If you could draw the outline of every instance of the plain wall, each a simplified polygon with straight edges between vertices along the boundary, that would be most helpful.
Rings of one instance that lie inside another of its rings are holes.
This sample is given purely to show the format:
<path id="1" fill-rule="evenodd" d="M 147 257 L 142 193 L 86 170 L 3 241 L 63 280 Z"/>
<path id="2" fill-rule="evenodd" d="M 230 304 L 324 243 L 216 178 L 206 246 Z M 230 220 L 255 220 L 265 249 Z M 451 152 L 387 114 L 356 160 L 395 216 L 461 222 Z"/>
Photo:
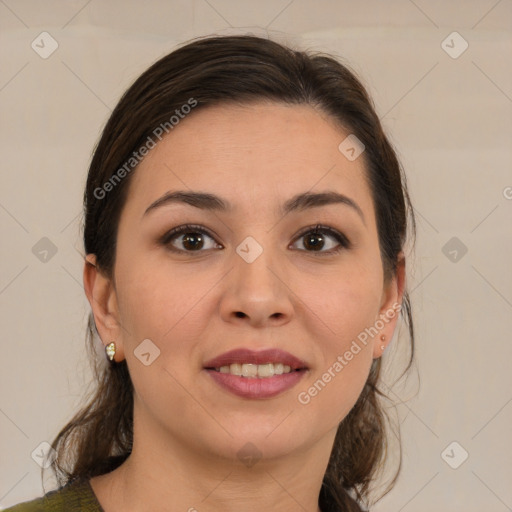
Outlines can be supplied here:
<path id="1" fill-rule="evenodd" d="M 402 434 L 403 468 L 395 488 L 371 510 L 378 512 L 500 512 L 512 509 L 512 371 L 512 269 L 512 1 L 370 0 L 356 2 L 325 0 L 237 1 L 233 0 L 159 1 L 10 1 L 0 2 L 0 98 L 1 122 L 0 225 L 1 229 L 0 306 L 2 334 L 0 365 L 0 506 L 5 507 L 42 495 L 41 468 L 30 456 L 43 441 L 50 442 L 75 410 L 91 378 L 85 347 L 85 323 L 89 307 L 82 287 L 81 200 L 91 152 L 114 105 L 131 82 L 154 61 L 188 39 L 209 34 L 248 33 L 263 34 L 307 48 L 334 53 L 356 71 L 373 96 L 377 110 L 403 162 L 418 220 L 418 237 L 415 252 L 408 255 L 408 287 L 414 307 L 417 335 L 416 366 L 407 386 L 393 388 L 391 395 L 398 401 L 408 399 L 397 408 Z M 55 52 L 44 60 L 30 45 L 41 40 L 44 30 L 59 44 Z M 395 341 L 384 357 L 392 371 L 405 344 Z M 55 247 L 44 262 L 41 249 Z M 464 454 L 470 454 L 465 462 L 453 470 Z"/>

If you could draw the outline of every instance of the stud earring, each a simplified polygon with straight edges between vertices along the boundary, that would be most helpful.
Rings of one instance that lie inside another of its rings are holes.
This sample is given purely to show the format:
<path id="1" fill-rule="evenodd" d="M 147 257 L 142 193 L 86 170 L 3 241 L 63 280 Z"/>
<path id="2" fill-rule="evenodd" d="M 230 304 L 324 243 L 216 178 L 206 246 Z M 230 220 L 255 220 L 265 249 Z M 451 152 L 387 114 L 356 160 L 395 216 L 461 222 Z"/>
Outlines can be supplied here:
<path id="1" fill-rule="evenodd" d="M 381 337 L 380 338 L 382 342 L 384 342 L 386 338 L 385 335 L 381 335 Z M 381 345 L 381 350 L 384 350 L 385 346 L 383 345 Z"/>
<path id="2" fill-rule="evenodd" d="M 116 351 L 115 344 L 114 342 L 110 342 L 105 348 L 107 356 L 110 361 L 113 361 Z"/>

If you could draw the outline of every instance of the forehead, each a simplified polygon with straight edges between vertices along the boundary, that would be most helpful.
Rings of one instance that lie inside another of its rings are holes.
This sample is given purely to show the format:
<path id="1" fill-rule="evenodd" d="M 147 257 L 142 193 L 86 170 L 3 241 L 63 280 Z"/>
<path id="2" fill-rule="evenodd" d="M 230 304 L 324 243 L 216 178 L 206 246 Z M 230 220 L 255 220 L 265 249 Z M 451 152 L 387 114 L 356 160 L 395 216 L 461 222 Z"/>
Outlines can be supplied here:
<path id="1" fill-rule="evenodd" d="M 248 105 L 223 105 L 207 107 L 192 113 L 184 119 L 150 151 L 132 176 L 126 209 L 141 211 L 163 194 L 173 190 L 198 190 L 222 196 L 240 212 L 267 209 L 270 205 L 274 209 L 291 196 L 308 191 L 315 192 L 333 190 L 353 198 L 372 218 L 373 208 L 363 157 L 350 162 L 338 148 L 349 133 L 336 124 L 329 116 L 306 105 L 288 105 L 277 103 L 255 103 Z"/>

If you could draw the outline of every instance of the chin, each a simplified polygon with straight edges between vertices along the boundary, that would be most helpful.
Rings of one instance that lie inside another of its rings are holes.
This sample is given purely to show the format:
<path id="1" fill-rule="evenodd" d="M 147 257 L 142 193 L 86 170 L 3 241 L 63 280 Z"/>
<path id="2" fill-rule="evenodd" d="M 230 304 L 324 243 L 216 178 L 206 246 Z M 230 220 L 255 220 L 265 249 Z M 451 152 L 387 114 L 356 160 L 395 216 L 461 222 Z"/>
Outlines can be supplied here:
<path id="1" fill-rule="evenodd" d="M 287 420 L 283 421 L 286 414 L 275 419 L 271 427 L 268 423 L 257 427 L 253 421 L 238 422 L 224 425 L 227 431 L 231 433 L 232 437 L 227 434 L 221 436 L 221 439 L 207 441 L 211 450 L 219 457 L 237 461 L 249 467 L 251 460 L 269 461 L 282 458 L 296 451 L 300 451 L 305 445 L 313 443 L 313 439 L 309 439 L 303 427 L 294 428 L 291 424 L 285 425 Z"/>

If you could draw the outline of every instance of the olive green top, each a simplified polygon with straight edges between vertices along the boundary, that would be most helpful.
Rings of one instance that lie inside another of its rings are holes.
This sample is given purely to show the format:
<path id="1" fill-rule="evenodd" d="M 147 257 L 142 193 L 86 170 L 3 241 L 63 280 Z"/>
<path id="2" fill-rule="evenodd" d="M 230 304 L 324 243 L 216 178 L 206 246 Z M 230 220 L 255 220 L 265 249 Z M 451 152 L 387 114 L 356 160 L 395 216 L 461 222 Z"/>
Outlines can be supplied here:
<path id="1" fill-rule="evenodd" d="M 42 497 L 29 501 L 24 502 L 3 510 L 2 512 L 105 512 L 96 497 L 88 479 L 80 478 L 56 490 L 49 492 Z M 356 502 L 349 498 L 351 506 L 346 510 L 364 512 Z M 332 504 L 323 508 L 327 512 L 335 512 L 340 509 Z"/>
<path id="2" fill-rule="evenodd" d="M 67 484 L 59 489 L 51 491 L 43 496 L 30 501 L 27 501 L 6 509 L 2 512 L 104 512 L 92 488 L 88 479 L 80 479 Z"/>

